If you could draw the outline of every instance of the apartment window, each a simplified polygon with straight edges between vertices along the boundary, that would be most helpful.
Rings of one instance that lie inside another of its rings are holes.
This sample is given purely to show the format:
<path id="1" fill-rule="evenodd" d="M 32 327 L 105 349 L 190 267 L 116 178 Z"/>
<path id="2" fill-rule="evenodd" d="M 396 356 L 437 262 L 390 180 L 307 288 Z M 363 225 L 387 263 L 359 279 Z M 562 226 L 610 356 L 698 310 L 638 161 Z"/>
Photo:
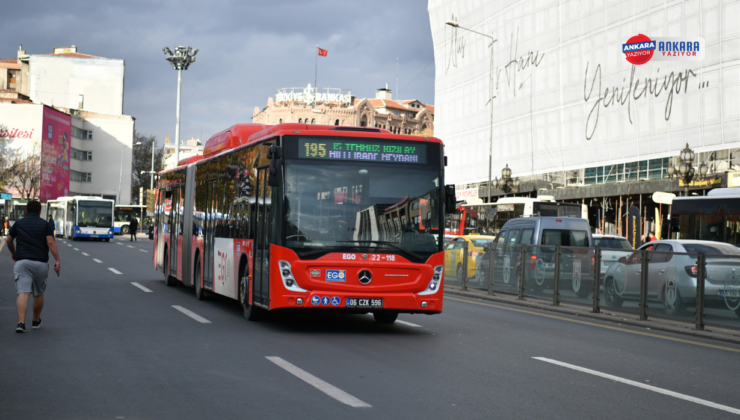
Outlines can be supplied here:
<path id="1" fill-rule="evenodd" d="M 91 173 L 80 172 L 72 170 L 70 170 L 70 179 L 71 181 L 82 182 L 91 182 Z"/>
<path id="2" fill-rule="evenodd" d="M 394 115 L 399 116 L 401 115 L 400 111 L 396 110 L 394 110 L 393 113 Z"/>
<path id="3" fill-rule="evenodd" d="M 74 159 L 84 161 L 91 161 L 92 159 L 92 151 L 86 151 L 78 150 L 73 148 L 72 150 L 71 148 L 71 155 L 72 159 Z"/>
<path id="4" fill-rule="evenodd" d="M 93 136 L 92 137 L 92 132 L 93 131 L 80 129 L 76 127 L 71 127 L 71 132 L 72 136 L 82 140 L 92 140 Z"/>

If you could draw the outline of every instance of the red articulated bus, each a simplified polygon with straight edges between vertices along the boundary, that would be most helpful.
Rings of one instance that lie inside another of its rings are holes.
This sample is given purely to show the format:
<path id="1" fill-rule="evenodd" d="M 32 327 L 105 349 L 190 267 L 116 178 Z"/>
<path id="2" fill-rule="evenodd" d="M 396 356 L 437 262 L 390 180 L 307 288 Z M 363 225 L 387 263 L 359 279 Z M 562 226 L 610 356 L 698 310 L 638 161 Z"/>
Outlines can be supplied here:
<path id="1" fill-rule="evenodd" d="M 393 323 L 400 313 L 442 313 L 444 262 L 443 243 L 445 209 L 454 210 L 454 186 L 444 186 L 444 146 L 439 139 L 394 134 L 382 129 L 298 124 L 238 124 L 211 137 L 205 145 L 204 155 L 181 160 L 176 168 L 160 172 L 157 183 L 154 261 L 155 268 L 163 273 L 166 285 L 182 284 L 194 288 L 196 299 L 202 299 L 205 291 L 238 300 L 249 320 L 261 319 L 268 311 L 313 309 L 355 313 L 372 313 L 379 323 Z"/>

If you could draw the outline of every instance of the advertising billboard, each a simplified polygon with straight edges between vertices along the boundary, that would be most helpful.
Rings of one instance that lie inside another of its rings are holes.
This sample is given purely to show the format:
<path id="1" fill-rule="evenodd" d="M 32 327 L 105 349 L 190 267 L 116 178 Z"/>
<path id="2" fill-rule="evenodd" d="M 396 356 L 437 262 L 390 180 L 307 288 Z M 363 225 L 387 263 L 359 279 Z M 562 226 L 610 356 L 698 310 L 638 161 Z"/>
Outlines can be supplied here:
<path id="1" fill-rule="evenodd" d="M 42 133 L 41 144 L 41 172 L 39 197 L 42 202 L 69 195 L 70 167 L 71 139 L 71 116 L 44 106 L 41 129 Z"/>
<path id="2" fill-rule="evenodd" d="M 445 141 L 448 158 L 447 180 L 458 184 L 488 180 L 489 142 L 492 142 L 492 173 L 496 175 L 507 163 L 517 177 L 676 156 L 687 144 L 698 153 L 740 147 L 740 29 L 740 2 L 655 1 L 623 2 L 506 0 L 429 0 L 428 7 L 433 39 L 436 68 L 435 91 L 435 136 Z"/>

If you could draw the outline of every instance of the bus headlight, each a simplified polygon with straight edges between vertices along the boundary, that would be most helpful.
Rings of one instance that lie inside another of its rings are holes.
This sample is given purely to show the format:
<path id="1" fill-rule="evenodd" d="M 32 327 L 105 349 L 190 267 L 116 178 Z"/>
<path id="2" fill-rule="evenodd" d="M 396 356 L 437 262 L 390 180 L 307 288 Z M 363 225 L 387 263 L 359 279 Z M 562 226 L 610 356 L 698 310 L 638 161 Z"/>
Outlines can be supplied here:
<path id="1" fill-rule="evenodd" d="M 280 260 L 279 263 L 280 274 L 284 285 L 286 289 L 295 292 L 307 292 L 307 290 L 301 288 L 297 283 L 293 275 L 290 263 L 286 261 Z"/>
<path id="2" fill-rule="evenodd" d="M 434 294 L 438 292 L 442 285 L 444 266 L 440 265 L 435 267 L 433 276 L 427 288 L 423 291 L 417 294 L 422 295 L 429 295 Z"/>

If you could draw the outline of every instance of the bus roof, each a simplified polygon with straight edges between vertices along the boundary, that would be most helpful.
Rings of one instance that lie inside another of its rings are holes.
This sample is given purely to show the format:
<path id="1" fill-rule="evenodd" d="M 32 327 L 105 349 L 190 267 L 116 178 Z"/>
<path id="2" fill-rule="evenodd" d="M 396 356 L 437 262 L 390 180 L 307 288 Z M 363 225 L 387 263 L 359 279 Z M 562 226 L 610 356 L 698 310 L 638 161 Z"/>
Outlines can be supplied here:
<path id="1" fill-rule="evenodd" d="M 274 137 L 299 134 L 311 136 L 340 137 L 354 137 L 358 138 L 369 137 L 380 139 L 404 141 L 422 141 L 443 144 L 439 138 L 397 134 L 393 134 L 388 130 L 370 127 L 362 127 L 304 124 L 300 123 L 286 123 L 274 125 L 268 125 L 253 123 L 246 124 L 237 124 L 212 136 L 205 144 L 202 158 L 198 156 L 180 160 L 175 168 L 161 171 L 160 174 L 176 170 L 201 160 L 207 160 L 228 151 L 259 143 Z"/>
<path id="2" fill-rule="evenodd" d="M 497 202 L 493 203 L 469 204 L 464 204 L 463 207 L 486 206 L 493 206 L 501 204 L 524 204 L 538 202 L 556 202 L 549 196 L 545 196 L 543 197 L 504 197 L 500 198 Z M 563 204 L 573 204 L 571 203 L 560 203 Z"/>
<path id="3" fill-rule="evenodd" d="M 67 197 L 58 197 L 57 199 L 51 200 L 46 201 L 49 202 L 60 201 L 81 200 L 91 200 L 115 202 L 111 199 L 106 199 L 101 197 L 93 196 L 69 196 Z"/>
<path id="4" fill-rule="evenodd" d="M 680 201 L 701 200 L 721 199 L 734 198 L 740 198 L 740 188 L 736 188 L 723 188 L 710 190 L 706 196 L 700 196 L 678 197 L 674 198 L 674 202 Z"/>

